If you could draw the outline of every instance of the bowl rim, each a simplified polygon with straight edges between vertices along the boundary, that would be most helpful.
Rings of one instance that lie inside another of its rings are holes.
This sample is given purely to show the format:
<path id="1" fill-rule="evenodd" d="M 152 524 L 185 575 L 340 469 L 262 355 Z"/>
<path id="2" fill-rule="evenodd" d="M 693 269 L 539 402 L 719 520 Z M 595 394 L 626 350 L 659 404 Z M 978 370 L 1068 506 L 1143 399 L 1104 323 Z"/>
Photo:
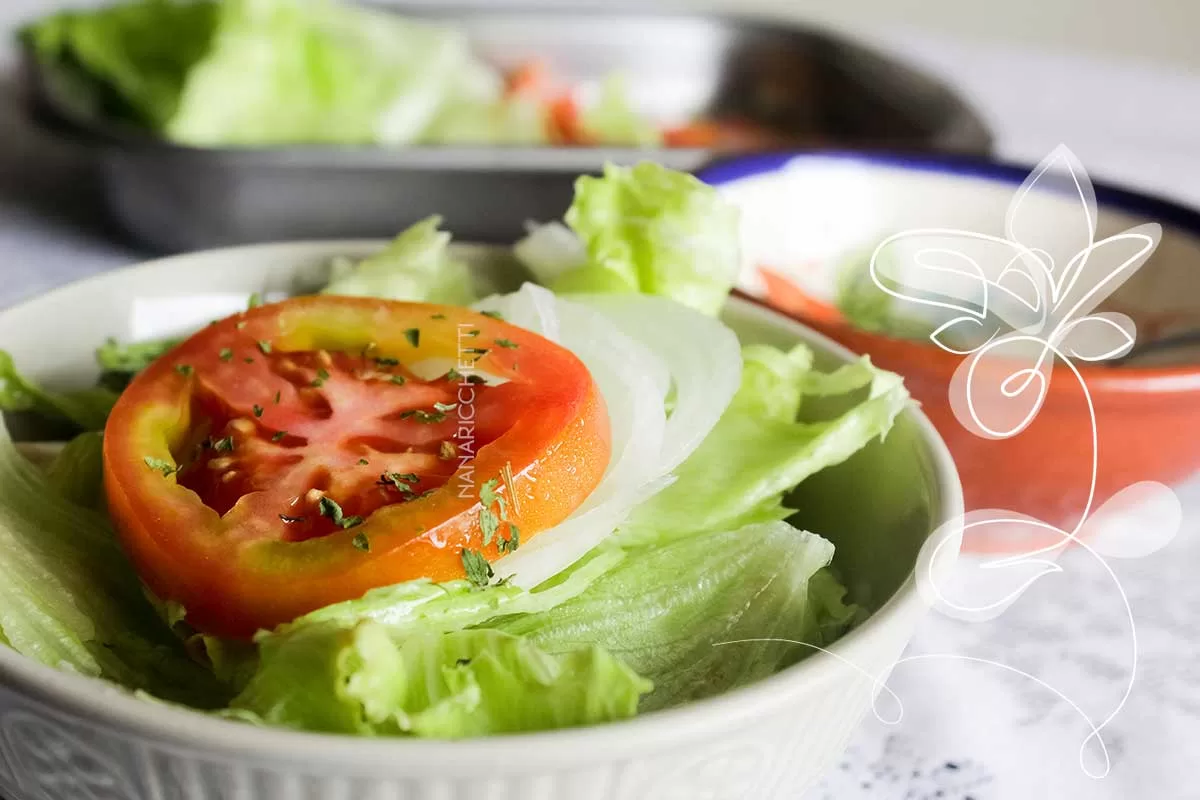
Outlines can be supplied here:
<path id="1" fill-rule="evenodd" d="M 461 769 L 466 765 L 501 774 L 526 773 L 533 752 L 541 762 L 587 765 L 645 752 L 647 742 L 671 741 L 673 745 L 706 740 L 735 724 L 765 715 L 829 680 L 837 669 L 850 668 L 872 650 L 872 641 L 887 636 L 890 623 L 903 624 L 904 619 L 929 607 L 915 584 L 916 559 L 904 582 L 870 618 L 821 653 L 751 685 L 710 698 L 616 722 L 564 730 L 503 735 L 462 740 L 371 738 L 255 726 L 164 703 L 149 702 L 107 681 L 49 667 L 0 644 L 0 688 L 33 700 L 50 715 L 79 715 L 100 727 L 143 737 L 164 749 L 189 750 L 204 748 L 207 758 L 330 763 L 356 771 L 377 771 L 382 764 Z M 356 239 L 254 244 L 174 255 L 94 275 L 59 287 L 0 310 L 0 317 L 33 307 L 53 297 L 123 276 L 195 266 L 205 261 L 275 251 L 297 260 L 387 244 L 387 240 Z M 929 420 L 914 404 L 904 411 L 917 426 L 932 463 L 939 498 L 937 524 L 960 518 L 965 511 L 961 484 L 949 450 Z M 858 358 L 851 351 L 802 323 L 759 303 L 734 297 L 733 305 L 842 360 Z"/>
<path id="2" fill-rule="evenodd" d="M 811 151 L 777 151 L 719 158 L 694 174 L 703 181 L 717 187 L 780 170 L 795 161 L 843 161 L 872 167 L 897 168 L 913 172 L 970 178 L 994 184 L 1019 186 L 1034 169 L 1033 165 L 965 154 L 880 152 L 872 153 L 834 149 Z M 1200 363 L 1179 365 L 1114 367 L 1084 363 L 1074 365 L 1092 391 L 1115 395 L 1191 393 L 1200 388 Z M 1175 201 L 1105 182 L 1092 180 L 1098 206 L 1146 218 L 1200 239 L 1200 211 Z M 796 318 L 827 335 L 852 337 L 860 341 L 883 343 L 902 359 L 917 366 L 920 371 L 948 382 L 962 362 L 962 356 L 946 352 L 925 341 L 908 340 L 866 330 L 843 321 L 815 320 L 800 316 Z M 1050 381 L 1047 395 L 1057 395 L 1076 390 L 1066 381 Z M 996 369 L 1003 369 L 1003 363 L 995 362 Z M 1056 371 L 1065 367 L 1055 364 Z M 738 293 L 749 300 L 749 294 Z"/>

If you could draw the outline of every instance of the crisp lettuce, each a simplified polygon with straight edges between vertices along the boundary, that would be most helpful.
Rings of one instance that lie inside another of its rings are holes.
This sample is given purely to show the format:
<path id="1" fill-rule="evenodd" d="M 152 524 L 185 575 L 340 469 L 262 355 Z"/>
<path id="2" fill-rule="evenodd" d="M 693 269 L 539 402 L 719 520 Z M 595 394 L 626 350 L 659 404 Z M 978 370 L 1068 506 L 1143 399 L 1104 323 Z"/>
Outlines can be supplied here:
<path id="1" fill-rule="evenodd" d="M 479 624 L 498 616 L 522 613 L 535 613 L 555 606 L 579 594 L 600 576 L 617 565 L 625 556 L 620 551 L 598 553 L 586 563 L 529 592 L 507 583 L 498 583 L 481 588 L 465 580 L 436 583 L 426 580 L 415 580 L 372 590 L 360 598 L 327 606 L 305 615 L 273 632 L 270 636 L 286 636 L 292 631 L 309 625 L 330 623 L 346 627 L 365 620 L 379 622 L 394 630 L 433 632 L 447 632 Z"/>
<path id="2" fill-rule="evenodd" d="M 20 455 L 0 425 L 0 631 L 10 647 L 45 664 L 111 680 L 132 689 L 145 690 L 159 697 L 203 708 L 217 707 L 227 699 L 224 690 L 208 672 L 190 660 L 142 596 L 141 584 L 117 544 L 107 517 L 56 492 L 55 483 Z M 57 474 L 72 470 L 62 458 L 93 464 L 97 454 L 91 438 L 61 454 Z"/>
<path id="3" fill-rule="evenodd" d="M 507 94 L 500 74 L 479 62 L 470 61 L 455 74 L 439 112 L 420 139 L 421 143 L 473 145 L 540 145 L 549 143 L 548 111 L 543 101 L 525 94 Z"/>
<path id="4" fill-rule="evenodd" d="M 625 542 L 653 541 L 665 531 L 718 530 L 790 516 L 783 495 L 813 473 L 846 460 L 870 441 L 884 436 L 910 400 L 899 376 L 873 368 L 866 357 L 829 374 L 815 373 L 802 367 L 812 359 L 802 346 L 787 354 L 760 346 L 744 347 L 743 383 L 721 419 L 693 454 L 676 471 L 677 481 L 636 508 L 617 536 Z M 804 395 L 822 396 L 862 389 L 866 396 L 830 419 L 799 421 Z"/>
<path id="5" fill-rule="evenodd" d="M 514 244 L 513 252 L 518 261 L 529 270 L 536 282 L 545 286 L 551 285 L 562 273 L 587 266 L 588 254 L 578 236 L 559 221 L 538 225 L 531 225 L 527 235 Z"/>
<path id="6" fill-rule="evenodd" d="M 133 377 L 145 368 L 153 361 L 180 343 L 181 339 L 174 338 L 124 344 L 110 337 L 95 353 L 96 360 L 102 371 L 100 385 L 118 392 L 123 391 Z"/>
<path id="7" fill-rule="evenodd" d="M 182 143 L 205 146 L 297 143 L 408 144 L 421 138 L 446 105 L 463 104 L 455 90 L 464 74 L 488 69 L 471 58 L 463 33 L 422 21 L 330 0 L 221 0 L 217 2 L 178 0 L 135 0 L 102 10 L 59 13 L 27 27 L 22 35 L 58 82 L 70 87 L 75 100 L 102 115 L 129 118 Z"/>
<path id="8" fill-rule="evenodd" d="M 861 252 L 846 258 L 837 275 L 834 303 L 848 321 L 865 330 L 898 338 L 921 340 L 926 339 L 945 319 L 917 314 L 902 301 L 882 289 L 871 275 L 871 257 Z M 885 265 L 875 277 L 888 283 L 895 283 L 885 277 L 891 270 Z"/>
<path id="9" fill-rule="evenodd" d="M 583 176 L 576 181 L 575 199 L 564 220 L 581 241 L 587 259 L 578 259 L 577 249 L 560 243 L 548 248 L 549 238 L 535 232 L 516 248 L 517 256 L 527 258 L 530 268 L 557 293 L 644 293 L 665 296 L 709 314 L 715 314 L 724 302 L 735 281 L 739 266 L 738 211 L 713 189 L 691 176 L 646 161 L 630 168 L 606 165 L 603 177 Z M 554 252 L 562 253 L 562 261 L 555 262 Z"/>
<path id="10" fill-rule="evenodd" d="M 102 460 L 103 437 L 101 432 L 95 431 L 82 434 L 69 441 L 46 467 L 45 476 L 50 487 L 62 498 L 86 508 L 100 510 L 104 508 L 103 466 Z"/>
<path id="11" fill-rule="evenodd" d="M 357 263 L 336 263 L 330 283 L 321 292 L 326 294 L 365 296 L 453 305 L 469 305 L 476 300 L 468 267 L 464 262 L 453 257 L 449 252 L 450 234 L 439 230 L 441 216 L 430 216 L 405 230 L 384 250 Z"/>
<path id="12" fill-rule="evenodd" d="M 443 739 L 558 728 L 597 723 L 629 717 L 637 711 L 638 698 L 652 686 L 599 647 L 585 645 L 551 656 L 527 639 L 489 630 L 398 635 L 386 625 L 368 620 L 348 628 L 331 623 L 301 626 L 286 637 L 265 637 L 260 646 L 261 668 L 232 705 L 272 724 L 311 730 L 372 735 L 416 735 Z"/>
<path id="13" fill-rule="evenodd" d="M 482 102 L 450 95 L 438 115 L 420 138 L 423 143 L 446 145 L 545 145 L 549 142 L 546 106 L 540 102 L 525 97 L 501 98 Z"/>
<path id="14" fill-rule="evenodd" d="M 180 0 L 141 0 L 88 11 L 63 11 L 22 29 L 22 36 L 43 63 L 52 69 L 61 89 L 70 88 L 73 101 L 87 112 L 136 121 L 156 129 L 166 124 L 177 112 L 180 96 L 191 68 L 207 54 L 219 17 L 218 3 Z"/>
<path id="15" fill-rule="evenodd" d="M 418 138 L 435 116 L 452 77 L 468 60 L 467 44 L 461 33 L 387 13 L 335 3 L 298 0 L 222 0 L 218 24 L 209 53 L 189 72 L 176 112 L 163 128 L 171 139 L 195 145 L 264 145 L 295 142 L 318 143 L 408 143 Z"/>
<path id="16" fill-rule="evenodd" d="M 662 143 L 662 132 L 634 107 L 630 100 L 626 77 L 618 72 L 606 77 L 601 86 L 596 102 L 584 108 L 580 120 L 580 125 L 588 138 L 598 144 L 630 146 L 656 146 Z"/>
<path id="17" fill-rule="evenodd" d="M 35 382 L 24 377 L 17 371 L 10 354 L 0 349 L 0 411 L 29 411 L 41 417 L 69 423 L 85 431 L 99 430 L 103 428 L 108 415 L 117 398 L 117 393 L 103 387 L 65 392 L 53 392 L 44 389 Z"/>
<path id="18" fill-rule="evenodd" d="M 542 96 L 508 92 L 499 69 L 472 54 L 463 30 L 337 0 L 131 0 L 105 9 L 56 13 L 24 28 L 21 35 L 40 61 L 57 98 L 90 117 L 131 121 L 181 143 L 202 146 L 262 146 L 294 143 L 379 144 L 544 145 L 550 143 L 550 102 Z M 662 144 L 661 130 L 632 106 L 624 77 L 612 74 L 580 113 L 579 128 L 595 144 L 646 147 Z"/>
<path id="19" fill-rule="evenodd" d="M 803 643 L 823 645 L 849 621 L 828 612 L 824 598 L 814 604 L 809 601 L 809 580 L 833 558 L 833 547 L 828 541 L 779 521 L 717 532 L 667 531 L 642 546 L 628 547 L 627 557 L 576 597 L 543 612 L 496 621 L 496 629 L 527 638 L 548 652 L 568 651 L 585 643 L 597 643 L 656 685 L 643 704 L 643 710 L 663 708 L 729 690 L 774 673 L 811 651 Z"/>

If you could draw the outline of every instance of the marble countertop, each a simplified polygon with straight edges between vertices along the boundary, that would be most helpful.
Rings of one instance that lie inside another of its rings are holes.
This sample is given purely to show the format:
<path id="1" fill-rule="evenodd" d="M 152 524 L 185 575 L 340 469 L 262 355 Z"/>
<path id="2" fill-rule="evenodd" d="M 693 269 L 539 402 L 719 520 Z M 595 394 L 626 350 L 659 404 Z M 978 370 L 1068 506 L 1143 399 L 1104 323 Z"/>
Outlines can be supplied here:
<path id="1" fill-rule="evenodd" d="M 904 718 L 894 726 L 868 718 L 841 762 L 813 794 L 821 800 L 918 799 L 1200 797 L 1189 779 L 1200 755 L 1200 588 L 1193 565 L 1200 563 L 1200 480 L 1178 488 L 1185 512 L 1182 533 L 1165 549 L 1149 557 L 1112 564 L 1133 609 L 1140 649 L 1132 691 L 1103 734 L 1113 766 L 1102 781 L 1087 777 L 1079 767 L 1079 748 L 1091 730 L 1071 706 L 1031 679 L 979 663 L 922 660 L 898 668 L 889 684 L 904 702 Z M 1061 142 L 1071 147 L 1096 179 L 1115 180 L 1200 206 L 1200 77 L 1148 67 L 936 39 L 901 30 L 873 34 L 876 42 L 948 77 L 973 99 L 995 131 L 1000 156 L 1033 164 Z M 910 653 L 950 653 L 1007 663 L 1064 690 L 1083 713 L 1099 720 L 1120 704 L 1132 667 L 1130 632 L 1110 576 L 1085 554 L 1070 551 L 1059 562 L 1064 571 L 1039 582 L 999 619 L 985 623 L 963 623 L 933 614 L 923 623 Z M 146 255 L 97 214 L 100 189 L 74 152 L 33 136 L 9 101 L 0 104 L 0 308 L 79 277 L 140 260 Z"/>

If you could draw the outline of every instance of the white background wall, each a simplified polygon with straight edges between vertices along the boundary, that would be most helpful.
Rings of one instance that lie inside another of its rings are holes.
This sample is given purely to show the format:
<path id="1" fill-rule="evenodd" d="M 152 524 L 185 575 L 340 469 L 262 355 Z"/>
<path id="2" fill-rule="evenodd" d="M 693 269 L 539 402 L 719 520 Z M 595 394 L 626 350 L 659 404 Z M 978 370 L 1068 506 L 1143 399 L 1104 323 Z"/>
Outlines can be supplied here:
<path id="1" fill-rule="evenodd" d="M 1070 50 L 1171 64 L 1200 72 L 1200 0 L 701 0 L 688 5 L 714 4 L 729 8 L 763 11 L 807 19 L 830 27 L 872 31 L 910 28 L 934 34 L 948 33 L 971 39 L 1008 42 L 1049 49 Z M 60 7 L 96 5 L 106 0 L 0 0 L 0 28 Z M 565 0 L 520 0 L 523 6 L 534 2 L 562 4 Z M 404 0 L 381 0 L 402 5 Z"/>

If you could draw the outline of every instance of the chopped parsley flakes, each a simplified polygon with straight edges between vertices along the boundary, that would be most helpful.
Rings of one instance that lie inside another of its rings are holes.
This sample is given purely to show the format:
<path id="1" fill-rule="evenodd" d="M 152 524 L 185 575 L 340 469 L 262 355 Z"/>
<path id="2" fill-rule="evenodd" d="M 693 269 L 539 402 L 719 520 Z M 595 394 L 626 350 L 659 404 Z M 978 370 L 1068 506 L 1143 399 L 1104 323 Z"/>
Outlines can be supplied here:
<path id="1" fill-rule="evenodd" d="M 461 552 L 461 558 L 468 580 L 477 587 L 483 588 L 489 584 L 494 572 L 490 564 L 480 551 L 463 548 Z"/>
<path id="2" fill-rule="evenodd" d="M 519 345 L 506 338 L 502 338 L 494 340 L 497 345 L 503 348 L 510 349 L 515 349 L 519 347 Z"/>
<path id="3" fill-rule="evenodd" d="M 417 328 L 412 328 L 405 330 L 404 335 L 408 342 L 415 348 L 419 347 L 420 335 L 420 330 Z"/>
<path id="4" fill-rule="evenodd" d="M 520 534 L 519 529 L 515 524 L 509 523 L 509 538 L 501 538 L 498 543 L 498 548 L 501 554 L 505 554 L 510 553 L 518 549 L 520 544 Z"/>
<path id="5" fill-rule="evenodd" d="M 334 524 L 339 526 L 344 529 L 350 528 L 358 525 L 363 522 L 363 518 L 359 516 L 345 516 L 341 507 L 338 503 L 327 496 L 322 496 L 318 501 L 318 509 L 321 515 L 330 519 Z"/>
<path id="6" fill-rule="evenodd" d="M 400 415 L 400 420 L 414 419 L 418 422 L 424 424 L 430 424 L 439 423 L 445 420 L 446 416 L 443 411 L 437 410 L 432 412 L 419 409 L 404 411 Z"/>
<path id="7" fill-rule="evenodd" d="M 168 477 L 176 472 L 180 471 L 181 467 L 164 460 L 149 456 L 144 458 L 144 462 L 149 468 L 161 472 L 164 477 Z"/>
<path id="8" fill-rule="evenodd" d="M 231 348 L 222 348 L 219 353 L 219 359 L 224 362 L 228 362 L 232 360 L 233 356 L 233 352 Z"/>
<path id="9" fill-rule="evenodd" d="M 364 552 L 370 552 L 371 548 L 371 544 L 368 536 L 364 533 L 360 532 L 353 537 L 352 544 L 357 550 Z"/>
<path id="10" fill-rule="evenodd" d="M 402 473 L 391 472 L 382 474 L 377 484 L 384 486 L 391 485 L 403 494 L 413 494 L 413 490 L 410 485 L 419 482 L 419 476 L 413 473 Z"/>
<path id="11" fill-rule="evenodd" d="M 500 519 L 489 509 L 485 507 L 480 510 L 479 517 L 480 526 L 483 536 L 483 544 L 485 547 L 491 544 L 500 525 Z"/>

